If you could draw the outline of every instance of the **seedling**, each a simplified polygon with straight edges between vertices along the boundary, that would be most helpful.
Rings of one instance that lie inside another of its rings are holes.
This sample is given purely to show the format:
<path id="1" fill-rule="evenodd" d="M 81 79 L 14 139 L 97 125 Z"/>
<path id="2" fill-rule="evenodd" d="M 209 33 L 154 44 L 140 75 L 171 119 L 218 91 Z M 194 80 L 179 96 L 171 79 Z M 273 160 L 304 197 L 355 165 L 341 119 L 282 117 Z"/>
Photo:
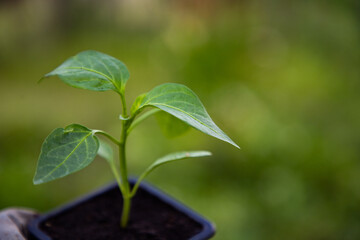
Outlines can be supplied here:
<path id="1" fill-rule="evenodd" d="M 137 97 L 130 110 L 128 112 L 125 97 L 125 86 L 130 74 L 125 65 L 117 59 L 108 55 L 95 51 L 84 51 L 68 59 L 53 71 L 45 75 L 44 77 L 57 76 L 64 82 L 72 87 L 97 91 L 104 91 L 111 90 L 119 94 L 122 104 L 122 113 L 119 118 L 122 125 L 121 133 L 118 139 L 101 130 L 93 130 L 78 124 L 72 124 L 64 128 L 57 128 L 47 137 L 42 146 L 33 183 L 39 184 L 51 181 L 68 175 L 82 169 L 90 164 L 98 154 L 107 160 L 118 184 L 123 197 L 123 209 L 121 219 L 121 226 L 126 227 L 129 219 L 131 200 L 136 193 L 140 183 L 151 171 L 164 164 L 171 162 L 188 158 L 208 156 L 212 154 L 207 151 L 196 151 L 171 153 L 153 162 L 139 177 L 135 185 L 131 188 L 128 182 L 128 175 L 125 149 L 128 136 L 137 125 L 150 116 L 161 110 L 200 131 L 238 147 L 211 119 L 198 97 L 187 87 L 181 84 L 167 83 L 160 85 L 148 92 Z M 114 160 L 111 146 L 99 139 L 98 134 L 108 139 L 118 148 L 119 161 Z M 154 109 L 144 112 L 149 107 Z"/>

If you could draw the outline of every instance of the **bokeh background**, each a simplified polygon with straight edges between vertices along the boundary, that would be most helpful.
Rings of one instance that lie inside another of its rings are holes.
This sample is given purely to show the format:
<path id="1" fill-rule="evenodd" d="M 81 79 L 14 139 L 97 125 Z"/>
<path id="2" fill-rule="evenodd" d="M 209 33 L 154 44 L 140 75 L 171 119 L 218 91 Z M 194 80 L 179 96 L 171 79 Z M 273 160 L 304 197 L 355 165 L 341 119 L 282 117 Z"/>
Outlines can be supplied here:
<path id="1" fill-rule="evenodd" d="M 43 212 L 103 185 L 112 180 L 110 171 L 104 160 L 98 158 L 88 168 L 66 178 L 34 187 L 32 180 L 42 141 L 54 128 L 79 123 L 94 129 L 103 129 L 118 137 L 120 130 L 120 100 L 115 93 L 107 92 L 103 93 L 73 89 L 54 77 L 37 85 L 39 79 L 69 57 L 83 50 L 92 49 L 107 53 L 125 62 L 131 74 L 126 93 L 129 104 L 139 95 L 164 82 L 183 83 L 196 92 L 215 121 L 243 150 L 238 150 L 233 147 L 194 130 L 178 138 L 168 139 L 162 135 L 154 117 L 148 120 L 130 135 L 128 147 L 129 168 L 132 175 L 137 175 L 156 158 L 173 151 L 202 149 L 213 151 L 213 157 L 168 164 L 153 173 L 148 180 L 215 222 L 218 230 L 215 238 L 220 240 L 235 239 L 257 240 L 264 239 L 360 239 L 360 2 L 356 0 L 330 1 L 283 1 L 147 0 L 0 0 L 0 209 L 11 206 L 31 207 Z"/>

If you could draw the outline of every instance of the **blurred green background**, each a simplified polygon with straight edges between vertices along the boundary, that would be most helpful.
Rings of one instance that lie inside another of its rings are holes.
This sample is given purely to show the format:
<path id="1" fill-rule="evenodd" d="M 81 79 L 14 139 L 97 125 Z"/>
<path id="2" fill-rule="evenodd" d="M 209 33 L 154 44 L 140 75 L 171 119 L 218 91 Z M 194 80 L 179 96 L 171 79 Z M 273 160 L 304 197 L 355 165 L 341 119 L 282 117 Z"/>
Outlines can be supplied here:
<path id="1" fill-rule="evenodd" d="M 105 1 L 83 0 L 0 0 L 0 209 L 11 206 L 23 206 L 45 211 L 103 185 L 112 180 L 111 172 L 103 159 L 97 159 L 86 169 L 66 178 L 34 187 L 32 180 L 42 141 L 54 128 L 79 123 L 94 129 L 103 129 L 117 136 L 120 131 L 120 100 L 115 93 L 107 92 L 103 93 L 73 89 L 54 77 L 37 85 L 38 79 L 71 56 L 83 50 L 92 49 L 104 52 L 125 62 L 132 74 L 127 86 L 127 96 L 129 104 L 139 95 L 164 82 L 176 82 L 185 84 L 196 92 L 217 124 L 241 147 L 240 151 L 229 145 L 193 130 L 178 138 L 168 139 L 163 136 L 154 118 L 147 120 L 130 136 L 128 147 L 129 168 L 132 175 L 137 175 L 156 158 L 173 151 L 205 149 L 213 152 L 212 158 L 184 161 L 164 166 L 149 176 L 148 180 L 215 222 L 218 230 L 215 239 L 260 239 L 360 239 L 360 5 L 360 1 L 217 1 L 113 0 Z"/>

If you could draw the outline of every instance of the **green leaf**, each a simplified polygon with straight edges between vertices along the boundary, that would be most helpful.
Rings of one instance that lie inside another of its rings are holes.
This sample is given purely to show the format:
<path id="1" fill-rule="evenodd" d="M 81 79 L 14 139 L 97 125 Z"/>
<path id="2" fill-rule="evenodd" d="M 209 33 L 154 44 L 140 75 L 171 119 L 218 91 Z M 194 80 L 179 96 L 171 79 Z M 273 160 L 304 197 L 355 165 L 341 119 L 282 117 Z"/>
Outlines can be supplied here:
<path id="1" fill-rule="evenodd" d="M 169 154 L 163 157 L 158 159 L 153 163 L 141 174 L 132 190 L 131 195 L 131 196 L 135 195 L 136 192 L 139 186 L 139 185 L 144 178 L 155 169 L 160 166 L 164 164 L 172 162 L 189 158 L 200 157 L 210 156 L 212 155 L 210 152 L 206 151 L 190 151 L 188 152 L 177 152 Z"/>
<path id="2" fill-rule="evenodd" d="M 188 131 L 190 128 L 190 126 L 186 124 L 182 121 L 172 115 L 167 113 L 163 111 L 161 111 L 155 114 L 155 115 L 161 130 L 164 135 L 169 138 L 173 138 L 181 135 Z"/>
<path id="3" fill-rule="evenodd" d="M 134 102 L 132 106 L 130 111 L 132 115 L 133 115 L 140 106 L 142 102 L 142 101 L 146 95 L 146 93 L 144 94 L 142 94 L 137 97 Z"/>
<path id="4" fill-rule="evenodd" d="M 94 159 L 98 151 L 99 145 L 97 137 L 93 135 L 93 131 L 83 126 L 76 124 L 68 125 L 65 129 L 61 128 L 55 129 L 46 139 L 43 144 L 38 162 L 36 173 L 33 182 L 36 184 L 40 184 L 59 178 L 66 176 L 83 168 L 90 164 Z"/>
<path id="5" fill-rule="evenodd" d="M 104 141 L 99 139 L 100 147 L 99 145 L 98 155 L 108 161 L 108 163 L 112 164 L 113 162 L 113 150 L 111 146 Z"/>
<path id="6" fill-rule="evenodd" d="M 160 109 L 153 109 L 151 110 L 146 112 L 139 117 L 135 119 L 131 125 L 130 126 L 127 132 L 128 135 L 138 124 L 139 124 L 146 119 L 155 114 L 161 111 Z"/>
<path id="7" fill-rule="evenodd" d="M 186 86 L 179 84 L 171 83 L 167 83 L 156 87 L 146 94 L 139 106 L 138 111 L 141 111 L 145 107 L 149 106 L 156 107 L 170 114 L 202 132 L 231 144 L 238 148 L 240 147 L 235 143 L 214 123 L 196 94 Z"/>
<path id="8" fill-rule="evenodd" d="M 150 166 L 146 171 L 147 172 L 154 170 L 154 169 L 163 164 L 175 161 L 190 158 L 199 157 L 210 156 L 212 155 L 211 152 L 205 151 L 191 151 L 187 152 L 186 151 L 182 152 L 177 152 L 169 154 L 157 160 L 152 164 Z"/>
<path id="9" fill-rule="evenodd" d="M 99 139 L 100 145 L 98 152 L 98 155 L 103 158 L 108 162 L 112 172 L 114 175 L 120 189 L 123 194 L 125 191 L 121 182 L 121 180 L 120 173 L 119 173 L 114 160 L 113 150 L 111 146 L 104 141 L 103 141 Z"/>
<path id="10" fill-rule="evenodd" d="M 68 59 L 53 71 L 45 75 L 44 77 L 57 76 L 64 82 L 71 86 L 78 88 L 96 91 L 100 91 L 113 90 L 121 94 L 124 91 L 125 85 L 129 77 L 129 73 L 126 67 L 122 62 L 115 58 L 103 53 L 91 50 L 88 50 L 80 53 Z"/>

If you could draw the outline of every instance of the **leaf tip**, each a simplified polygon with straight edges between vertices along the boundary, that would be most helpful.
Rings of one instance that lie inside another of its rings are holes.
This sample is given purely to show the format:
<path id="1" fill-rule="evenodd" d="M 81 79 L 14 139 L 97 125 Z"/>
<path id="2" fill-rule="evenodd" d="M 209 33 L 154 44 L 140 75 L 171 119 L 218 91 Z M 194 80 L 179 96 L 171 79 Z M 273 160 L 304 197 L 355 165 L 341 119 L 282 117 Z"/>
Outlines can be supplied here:
<path id="1" fill-rule="evenodd" d="M 239 149 L 240 150 L 241 150 L 240 146 L 236 145 L 238 144 L 233 143 L 232 145 Z"/>
<path id="2" fill-rule="evenodd" d="M 37 84 L 40 84 L 42 81 L 43 83 L 43 81 L 47 76 L 45 74 L 44 76 L 40 78 L 37 82 Z"/>
<path id="3" fill-rule="evenodd" d="M 224 140 L 227 142 L 240 150 L 241 149 L 233 140 L 228 137 L 227 138 L 229 139 Z"/>
<path id="4" fill-rule="evenodd" d="M 44 182 L 43 180 L 39 179 L 38 179 L 35 177 L 34 176 L 33 183 L 34 185 L 38 185 Z"/>
<path id="5" fill-rule="evenodd" d="M 212 156 L 212 153 L 208 151 L 203 151 L 202 154 L 204 156 Z"/>

